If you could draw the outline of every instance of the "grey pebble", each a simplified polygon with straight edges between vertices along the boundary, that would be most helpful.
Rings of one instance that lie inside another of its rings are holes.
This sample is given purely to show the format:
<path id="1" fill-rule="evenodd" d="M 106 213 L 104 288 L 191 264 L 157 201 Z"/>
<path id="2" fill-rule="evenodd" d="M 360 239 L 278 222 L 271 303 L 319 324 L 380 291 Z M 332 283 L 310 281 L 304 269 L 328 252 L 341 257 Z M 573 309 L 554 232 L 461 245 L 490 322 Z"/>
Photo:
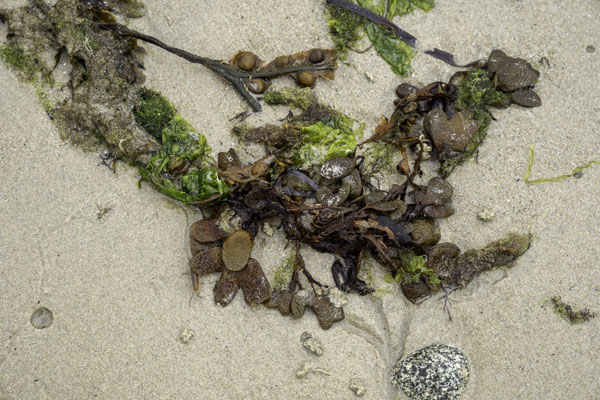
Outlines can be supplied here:
<path id="1" fill-rule="evenodd" d="M 34 311 L 31 317 L 30 322 L 35 328 L 40 329 L 44 329 L 49 327 L 53 322 L 53 313 L 48 309 L 44 307 L 40 307 Z"/>
<path id="2" fill-rule="evenodd" d="M 402 389 L 411 400 L 452 400 L 458 398 L 466 386 L 469 376 L 469 362 L 464 353 L 455 347 L 439 343 L 435 343 L 421 349 L 398 361 L 391 372 L 391 381 Z"/>

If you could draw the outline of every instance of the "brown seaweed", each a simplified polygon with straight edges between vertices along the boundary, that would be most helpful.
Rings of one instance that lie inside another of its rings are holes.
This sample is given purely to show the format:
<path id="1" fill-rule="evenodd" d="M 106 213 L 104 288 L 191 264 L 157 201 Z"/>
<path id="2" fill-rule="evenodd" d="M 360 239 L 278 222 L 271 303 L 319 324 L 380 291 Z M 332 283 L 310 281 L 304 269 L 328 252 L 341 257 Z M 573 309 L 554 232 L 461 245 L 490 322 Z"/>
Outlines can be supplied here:
<path id="1" fill-rule="evenodd" d="M 173 47 L 156 38 L 131 29 L 119 24 L 99 24 L 100 28 L 109 30 L 122 37 L 135 38 L 157 46 L 190 62 L 201 64 L 218 74 L 231 83 L 238 92 L 248 103 L 255 112 L 261 111 L 262 107 L 258 101 L 249 91 L 248 83 L 257 88 L 261 85 L 259 80 L 263 80 L 266 89 L 268 79 L 284 75 L 295 74 L 297 79 L 302 86 L 312 86 L 312 80 L 310 84 L 297 77 L 301 74 L 308 74 L 311 78 L 318 77 L 333 78 L 333 71 L 336 67 L 336 56 L 334 50 L 322 49 L 316 49 L 287 56 L 281 56 L 262 67 L 259 59 L 247 52 L 240 52 L 233 57 L 230 63 L 220 61 L 192 54 L 184 50 Z M 314 51 L 319 51 L 322 57 L 314 58 Z M 260 94 L 265 90 L 250 90 Z"/>

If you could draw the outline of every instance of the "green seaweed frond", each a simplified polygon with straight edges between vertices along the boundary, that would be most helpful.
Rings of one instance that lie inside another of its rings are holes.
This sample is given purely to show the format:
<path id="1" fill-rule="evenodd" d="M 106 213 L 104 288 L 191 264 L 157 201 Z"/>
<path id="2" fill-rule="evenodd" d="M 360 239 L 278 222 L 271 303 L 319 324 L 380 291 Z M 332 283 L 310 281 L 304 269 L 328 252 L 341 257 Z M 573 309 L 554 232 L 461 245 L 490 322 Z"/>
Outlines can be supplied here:
<path id="1" fill-rule="evenodd" d="M 319 165 L 333 158 L 340 157 L 345 157 L 354 153 L 357 145 L 357 137 L 362 136 L 362 126 L 357 130 L 353 130 L 354 120 L 341 114 L 336 114 L 329 123 L 318 122 L 314 124 L 301 128 L 302 140 L 302 145 L 298 150 L 294 158 L 295 164 L 302 164 Z"/>
<path id="2" fill-rule="evenodd" d="M 476 119 L 480 119 L 489 117 L 487 110 L 491 107 L 500 108 L 504 108 L 510 105 L 511 100 L 509 95 L 495 88 L 494 84 L 485 70 L 481 69 L 476 69 L 469 72 L 461 78 L 457 88 L 457 96 L 455 106 L 459 111 L 467 109 L 472 110 Z"/>
<path id="3" fill-rule="evenodd" d="M 436 273 L 427 267 L 427 256 L 423 255 L 421 256 L 417 255 L 411 251 L 406 251 L 401 256 L 402 267 L 404 272 L 404 279 L 416 284 L 421 278 L 427 279 L 431 284 L 436 285 L 440 284 L 441 280 Z"/>
<path id="4" fill-rule="evenodd" d="M 363 18 L 342 8 L 331 5 L 326 7 L 329 13 L 328 22 L 334 45 L 334 48 L 341 60 L 346 60 L 348 55 L 348 50 L 354 47 L 360 38 L 360 34 L 358 29 L 361 25 L 362 19 Z"/>
<path id="5" fill-rule="evenodd" d="M 348 50 L 352 49 L 361 36 L 358 29 L 361 24 L 374 48 L 381 58 L 388 63 L 393 71 L 400 76 L 407 76 L 410 71 L 410 63 L 414 55 L 412 48 L 385 27 L 373 23 L 360 16 L 339 7 L 328 6 L 329 16 L 328 22 L 335 48 L 342 60 L 347 58 Z M 397 16 L 403 16 L 418 8 L 426 12 L 434 8 L 434 0 L 381 0 L 376 2 L 372 0 L 355 0 L 359 5 L 373 12 L 386 17 L 390 20 Z"/>
<path id="6" fill-rule="evenodd" d="M 211 155 L 211 149 L 205 136 L 193 128 L 190 123 L 181 116 L 173 105 L 158 92 L 144 88 L 139 91 L 133 112 L 138 125 L 149 134 L 156 138 L 161 144 L 160 150 L 144 165 L 139 167 L 141 181 L 148 180 L 162 193 L 187 204 L 194 204 L 214 197 L 216 201 L 222 199 L 230 193 L 231 189 L 219 177 L 216 168 L 207 165 L 215 162 Z M 190 166 L 184 174 L 179 173 L 179 167 L 187 163 Z"/>
<path id="7" fill-rule="evenodd" d="M 554 182 L 569 178 L 573 176 L 577 173 L 584 169 L 588 168 L 593 165 L 600 165 L 600 161 L 592 160 L 583 165 L 579 166 L 574 169 L 568 174 L 558 176 L 554 177 L 545 178 L 541 178 L 533 180 L 530 180 L 531 171 L 533 166 L 534 158 L 534 148 L 531 144 L 530 150 L 527 170 L 524 177 L 525 184 L 533 184 L 545 182 Z"/>
<path id="8" fill-rule="evenodd" d="M 264 101 L 270 105 L 285 105 L 297 107 L 305 111 L 316 103 L 316 98 L 313 92 L 310 88 L 304 88 L 300 89 L 292 88 L 284 88 L 280 90 L 267 92 L 264 96 Z"/>
<path id="9" fill-rule="evenodd" d="M 163 96 L 159 92 L 145 88 L 141 88 L 138 92 L 138 96 L 133 110 L 133 114 L 138 125 L 144 130 L 160 141 L 162 140 L 162 134 L 163 130 L 175 116 L 177 112 L 174 106 Z"/>

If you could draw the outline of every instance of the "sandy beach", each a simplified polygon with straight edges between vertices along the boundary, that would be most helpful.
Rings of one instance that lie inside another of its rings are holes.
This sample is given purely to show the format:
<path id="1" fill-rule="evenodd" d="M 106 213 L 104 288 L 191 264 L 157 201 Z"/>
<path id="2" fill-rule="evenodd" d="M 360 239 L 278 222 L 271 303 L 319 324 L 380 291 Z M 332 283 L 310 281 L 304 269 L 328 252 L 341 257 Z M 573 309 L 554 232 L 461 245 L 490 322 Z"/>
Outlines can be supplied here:
<path id="1" fill-rule="evenodd" d="M 438 0 L 429 14 L 417 11 L 395 22 L 418 38 L 420 50 L 440 47 L 455 54 L 460 63 L 487 57 L 494 48 L 527 60 L 541 72 L 536 88 L 544 105 L 531 109 L 512 107 L 497 111 L 477 158 L 451 173 L 456 213 L 440 222 L 442 240 L 456 243 L 463 250 L 480 247 L 511 232 L 533 233 L 533 244 L 513 268 L 484 273 L 463 290 L 450 295 L 451 322 L 444 310 L 444 298 L 439 294 L 420 305 L 410 304 L 397 287 L 389 293 L 349 297 L 344 321 L 323 332 L 313 314 L 294 321 L 264 307 L 250 308 L 239 294 L 226 309 L 214 303 L 212 290 L 218 275 L 204 277 L 199 297 L 190 302 L 188 226 L 202 217 L 200 211 L 174 202 L 145 184 L 138 190 L 138 170 L 120 162 L 115 173 L 101 164 L 98 153 L 86 153 L 62 141 L 32 87 L 18 80 L 16 74 L 0 62 L 0 313 L 0 399 L 353 399 L 348 383 L 355 377 L 365 382 L 365 399 L 408 399 L 390 383 L 390 371 L 396 359 L 438 341 L 458 347 L 469 357 L 471 375 L 461 400 L 566 399 L 600 399 L 600 317 L 572 326 L 543 304 L 552 295 L 600 314 L 600 166 L 586 168 L 580 178 L 530 185 L 523 183 L 531 144 L 536 148 L 532 179 L 565 174 L 590 160 L 600 160 L 600 95 L 596 85 L 600 62 L 600 1 L 584 0 L 571 7 L 548 0 L 504 0 L 488 2 Z M 332 47 L 323 0 L 184 1 L 146 0 L 146 17 L 131 20 L 129 26 L 191 52 L 217 59 L 228 59 L 240 50 L 250 50 L 266 60 L 319 46 Z M 215 152 L 237 147 L 230 118 L 249 108 L 234 89 L 207 69 L 145 44 L 146 87 L 161 91 L 194 127 L 206 135 Z M 419 85 L 449 78 L 457 70 L 420 52 L 413 61 L 413 74 L 404 80 L 395 75 L 373 49 L 363 54 L 350 53 L 348 64 L 340 64 L 333 81 L 319 81 L 314 90 L 319 100 L 364 123 L 369 135 L 383 116 L 392 114 L 395 87 L 404 81 Z M 288 250 L 282 231 L 270 236 L 258 234 L 253 254 L 270 278 Z M 305 260 L 316 277 L 330 284 L 333 256 L 302 249 Z M 263 112 L 248 119 L 253 123 L 272 123 L 288 114 L 285 107 L 265 107 Z M 321 340 L 325 353 L 319 357 L 307 354 L 299 339 L 305 330 Z M 30 322 L 33 311 L 42 306 L 53 312 L 54 322 L 46 329 L 35 329 Z M 305 360 L 322 370 L 297 379 L 296 373 Z M 478 212 L 491 210 L 496 217 L 488 223 L 477 219 Z M 179 335 L 188 328 L 196 333 L 190 343 L 183 343 Z M 26 1 L 4 0 L 1 7 L 17 7 Z M 291 86 L 291 78 L 282 78 L 275 86 Z M 384 271 L 375 270 L 374 275 L 381 281 Z M 99 218 L 99 209 L 111 208 Z"/>

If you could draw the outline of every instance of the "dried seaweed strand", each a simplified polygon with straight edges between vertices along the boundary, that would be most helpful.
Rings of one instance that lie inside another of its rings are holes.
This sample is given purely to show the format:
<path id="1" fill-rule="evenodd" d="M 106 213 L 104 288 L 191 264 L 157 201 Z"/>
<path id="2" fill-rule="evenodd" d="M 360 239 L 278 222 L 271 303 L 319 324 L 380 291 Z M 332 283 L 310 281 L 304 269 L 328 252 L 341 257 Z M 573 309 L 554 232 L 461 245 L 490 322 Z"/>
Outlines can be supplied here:
<path id="1" fill-rule="evenodd" d="M 262 110 L 260 103 L 249 93 L 245 85 L 245 81 L 252 78 L 270 78 L 297 72 L 308 71 L 323 71 L 332 69 L 330 65 L 314 66 L 295 66 L 264 72 L 247 72 L 238 70 L 223 62 L 200 56 L 195 55 L 184 50 L 173 47 L 166 44 L 158 39 L 131 29 L 119 24 L 99 24 L 100 28 L 112 31 L 122 36 L 129 36 L 155 45 L 190 62 L 201 64 L 223 77 L 231 83 L 245 100 L 249 103 L 254 112 L 258 112 Z"/>
<path id="2" fill-rule="evenodd" d="M 531 172 L 533 164 L 534 158 L 534 148 L 531 144 L 527 171 L 524 176 L 524 180 L 526 184 L 532 184 L 546 182 L 554 182 L 569 178 L 573 176 L 578 172 L 584 169 L 589 168 L 592 164 L 600 165 L 600 161 L 592 160 L 585 164 L 577 167 L 571 171 L 571 173 L 554 177 L 546 178 L 541 178 L 533 180 L 529 179 Z"/>

